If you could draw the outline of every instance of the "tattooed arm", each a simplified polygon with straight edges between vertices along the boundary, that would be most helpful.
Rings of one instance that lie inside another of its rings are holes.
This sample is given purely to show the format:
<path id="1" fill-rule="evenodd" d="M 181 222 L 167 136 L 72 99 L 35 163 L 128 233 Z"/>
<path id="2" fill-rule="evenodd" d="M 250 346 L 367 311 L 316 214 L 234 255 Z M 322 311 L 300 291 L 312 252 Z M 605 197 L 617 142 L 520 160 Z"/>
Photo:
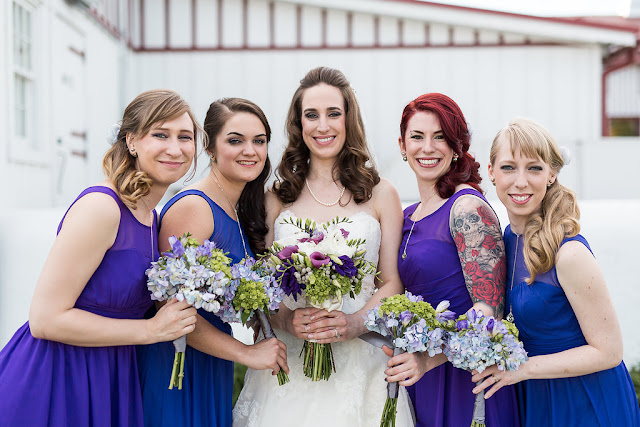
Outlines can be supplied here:
<path id="1" fill-rule="evenodd" d="M 506 267 L 505 252 L 501 229 L 497 217 L 488 204 L 478 197 L 471 195 L 463 195 L 456 200 L 451 210 L 450 217 L 450 231 L 458 251 L 467 289 L 475 306 L 480 309 L 485 305 L 484 313 L 502 319 L 504 312 L 504 304 L 506 288 Z M 491 309 L 491 313 L 486 312 L 487 306 Z"/>

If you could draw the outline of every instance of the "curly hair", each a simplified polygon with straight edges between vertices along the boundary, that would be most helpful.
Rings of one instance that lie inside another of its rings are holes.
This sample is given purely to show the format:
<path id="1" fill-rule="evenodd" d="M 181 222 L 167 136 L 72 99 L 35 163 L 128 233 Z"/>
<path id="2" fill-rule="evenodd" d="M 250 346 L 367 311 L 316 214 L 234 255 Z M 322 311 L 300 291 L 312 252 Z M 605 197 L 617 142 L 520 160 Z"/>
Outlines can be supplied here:
<path id="1" fill-rule="evenodd" d="M 579 220 L 580 216 L 576 195 L 572 190 L 561 185 L 556 178 L 547 191 L 541 203 L 540 209 L 530 214 L 525 223 L 523 236 L 526 243 L 523 252 L 525 263 L 530 274 L 527 283 L 531 284 L 535 279 L 536 275 L 550 270 L 554 266 L 556 254 L 563 240 L 567 237 L 572 237 L 578 234 L 580 230 Z M 497 134 L 492 143 L 490 154 L 490 163 L 494 165 L 501 143 L 509 143 L 511 152 L 513 156 L 518 148 L 522 156 L 541 160 L 546 163 L 557 175 L 565 164 L 558 145 L 554 137 L 541 125 L 531 120 L 523 118 L 516 118 Z"/>
<path id="2" fill-rule="evenodd" d="M 107 179 L 113 183 L 120 198 L 130 209 L 136 209 L 137 200 L 149 193 L 153 182 L 146 172 L 138 170 L 136 164 L 136 158 L 129 153 L 126 140 L 128 134 L 138 138 L 145 136 L 153 126 L 179 117 L 185 113 L 188 114 L 193 124 L 194 144 L 197 144 L 198 137 L 203 136 L 203 132 L 188 104 L 175 91 L 157 89 L 141 93 L 126 107 L 121 122 L 121 126 L 114 144 L 105 154 L 103 158 L 103 170 Z M 194 167 L 196 161 L 194 156 Z"/>
<path id="3" fill-rule="evenodd" d="M 256 255 L 265 251 L 264 237 L 267 233 L 264 185 L 270 174 L 271 167 L 268 154 L 263 169 L 258 177 L 245 185 L 237 204 L 238 218 L 246 234 L 251 248 Z M 240 98 L 223 98 L 210 104 L 204 122 L 204 130 L 208 138 L 208 143 L 203 147 L 209 155 L 215 155 L 216 139 L 229 119 L 237 113 L 248 113 L 257 117 L 264 126 L 267 142 L 271 140 L 271 129 L 264 113 L 260 107 L 248 100 Z"/>
<path id="4" fill-rule="evenodd" d="M 400 126 L 401 139 L 404 140 L 409 120 L 418 112 L 431 112 L 437 116 L 446 141 L 449 146 L 458 156 L 457 161 L 451 163 L 450 169 L 436 182 L 436 189 L 440 198 L 447 199 L 453 195 L 457 186 L 461 184 L 468 184 L 480 192 L 484 193 L 479 184 L 482 179 L 479 172 L 480 165 L 468 151 L 470 146 L 470 140 L 471 136 L 464 116 L 459 106 L 448 96 L 438 93 L 428 93 L 420 96 L 408 104 L 403 111 Z"/>
<path id="5" fill-rule="evenodd" d="M 350 191 L 356 203 L 364 203 L 372 197 L 373 187 L 381 181 L 372 159 L 367 144 L 362 117 L 354 92 L 344 74 L 338 70 L 325 67 L 319 67 L 309 71 L 301 81 L 293 96 L 286 119 L 286 130 L 288 142 L 276 171 L 276 181 L 273 186 L 273 192 L 283 204 L 290 204 L 296 201 L 302 190 L 309 171 L 310 151 L 302 138 L 302 99 L 306 90 L 321 84 L 332 86 L 340 90 L 344 99 L 346 136 L 345 145 L 338 155 L 333 170 L 342 185 Z"/>

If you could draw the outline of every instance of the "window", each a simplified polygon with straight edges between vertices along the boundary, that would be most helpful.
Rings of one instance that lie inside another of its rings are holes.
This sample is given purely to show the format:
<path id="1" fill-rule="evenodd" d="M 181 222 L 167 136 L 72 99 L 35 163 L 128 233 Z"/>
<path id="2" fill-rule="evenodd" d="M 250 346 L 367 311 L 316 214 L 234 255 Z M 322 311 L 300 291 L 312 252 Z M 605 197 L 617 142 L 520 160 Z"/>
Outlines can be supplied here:
<path id="1" fill-rule="evenodd" d="M 11 146 L 11 159 L 14 160 L 39 162 L 43 160 L 43 146 L 36 133 L 38 128 L 36 125 L 37 113 L 36 97 L 37 93 L 37 60 L 35 54 L 35 36 L 37 31 L 36 18 L 36 5 L 40 3 L 27 0 L 14 0 L 11 4 L 11 24 L 12 46 L 10 62 L 10 96 L 11 100 L 10 115 L 10 123 L 13 136 Z"/>
<path id="2" fill-rule="evenodd" d="M 640 136 L 640 118 L 636 117 L 629 117 L 625 118 L 611 118 L 609 126 L 610 130 L 610 136 L 622 137 L 623 136 Z"/>

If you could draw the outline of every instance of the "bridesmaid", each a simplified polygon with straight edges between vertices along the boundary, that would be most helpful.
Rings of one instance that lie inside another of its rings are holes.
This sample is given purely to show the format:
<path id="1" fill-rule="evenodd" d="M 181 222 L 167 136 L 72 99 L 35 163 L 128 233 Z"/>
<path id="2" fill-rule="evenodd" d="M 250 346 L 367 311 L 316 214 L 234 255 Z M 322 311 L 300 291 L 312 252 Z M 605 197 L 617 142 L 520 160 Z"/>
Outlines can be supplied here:
<path id="1" fill-rule="evenodd" d="M 531 358 L 516 371 L 499 372 L 494 366 L 474 376 L 474 381 L 488 377 L 474 392 L 487 388 L 487 399 L 507 385 L 516 383 L 522 424 L 528 426 L 596 425 L 601 426 L 640 426 L 640 410 L 630 377 L 622 359 L 622 339 L 618 320 L 601 271 L 585 238 L 580 234 L 579 213 L 575 193 L 559 183 L 557 176 L 566 162 L 552 135 L 538 123 L 525 119 L 515 119 L 496 136 L 491 147 L 489 173 L 501 201 L 506 207 L 510 222 L 504 233 L 508 265 L 507 307 L 520 332 L 520 337 Z"/>
<path id="2" fill-rule="evenodd" d="M 397 261 L 399 273 L 406 290 L 421 296 L 434 307 L 443 300 L 449 300 L 453 311 L 461 315 L 472 307 L 482 310 L 484 314 L 501 318 L 503 314 L 505 286 L 505 266 L 504 249 L 498 219 L 482 194 L 478 164 L 469 152 L 470 136 L 463 113 L 455 102 L 444 94 L 430 93 L 419 97 L 407 105 L 402 114 L 399 143 L 403 160 L 409 163 L 416 176 L 421 201 L 405 209 L 403 236 Z M 433 357 L 415 353 L 395 356 L 388 362 L 387 379 L 407 387 L 415 409 L 418 426 L 462 426 L 471 424 L 475 396 L 470 372 L 454 368 L 442 353 Z M 486 419 L 489 426 L 518 426 L 514 389 L 510 387 L 500 392 L 496 399 L 486 404 Z"/>
<path id="3" fill-rule="evenodd" d="M 60 224 L 57 237 L 43 268 L 34 293 L 28 322 L 19 329 L 0 354 L 0 426 L 87 426 L 142 425 L 143 416 L 134 345 L 172 340 L 194 330 L 197 312 L 183 301 L 166 304 L 151 320 L 141 318 L 151 304 L 146 285 L 145 271 L 158 256 L 154 206 L 159 202 L 169 185 L 184 176 L 191 166 L 200 130 L 188 105 L 177 93 L 164 90 L 155 90 L 141 93 L 125 109 L 117 138 L 102 160 L 107 180 L 83 191 L 67 211 Z"/>
<path id="4" fill-rule="evenodd" d="M 200 242 L 208 239 L 224 250 L 235 264 L 246 256 L 264 252 L 264 237 L 267 232 L 265 220 L 264 185 L 271 170 L 266 148 L 272 134 L 263 110 L 250 101 L 238 98 L 226 98 L 211 103 L 203 125 L 208 139 L 205 149 L 211 160 L 209 174 L 171 199 L 162 210 L 159 247 L 162 251 L 170 249 L 168 238 L 173 235 L 180 236 L 188 231 Z M 169 375 L 174 355 L 174 347 L 170 342 L 156 344 L 139 350 L 140 377 L 143 395 L 145 426 L 232 426 L 233 361 L 258 370 L 270 369 L 275 375 L 281 368 L 288 372 L 286 361 L 286 345 L 274 338 L 248 346 L 232 337 L 230 326 L 211 313 L 198 309 L 196 328 L 188 337 L 184 371 L 183 390 L 168 390 Z"/>

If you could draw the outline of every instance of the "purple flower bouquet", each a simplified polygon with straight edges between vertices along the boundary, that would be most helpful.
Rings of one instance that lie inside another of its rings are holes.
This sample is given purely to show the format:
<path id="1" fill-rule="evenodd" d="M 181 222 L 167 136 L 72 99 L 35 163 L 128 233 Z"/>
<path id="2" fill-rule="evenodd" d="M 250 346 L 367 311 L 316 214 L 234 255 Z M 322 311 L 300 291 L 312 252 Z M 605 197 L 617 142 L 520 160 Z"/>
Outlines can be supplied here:
<path id="1" fill-rule="evenodd" d="M 362 239 L 348 239 L 349 233 L 340 226 L 351 221 L 346 218 L 333 220 L 317 226 L 314 221 L 288 218 L 283 221 L 298 228 L 299 232 L 287 238 L 275 242 L 270 249 L 271 256 L 269 261 L 276 271 L 276 278 L 285 294 L 291 296 L 296 300 L 298 295 L 304 294 L 308 306 L 325 309 L 329 311 L 342 309 L 343 297 L 348 295 L 353 298 L 361 291 L 363 276 L 375 273 L 375 267 L 364 258 L 365 251 L 362 247 L 366 241 Z M 330 344 L 322 344 L 305 341 L 301 354 L 305 353 L 303 367 L 305 375 L 315 381 L 322 379 L 328 380 L 335 367 Z"/>
<path id="2" fill-rule="evenodd" d="M 444 340 L 443 322 L 454 318 L 455 314 L 447 309 L 449 305 L 449 301 L 442 301 L 435 310 L 429 303 L 424 301 L 421 296 L 415 296 L 408 292 L 404 294 L 395 295 L 381 299 L 381 304 L 368 311 L 365 320 L 365 325 L 368 329 L 391 339 L 394 346 L 394 356 L 406 352 L 428 352 L 429 356 L 441 353 Z M 388 394 L 380 423 L 380 427 L 394 427 L 395 423 L 399 386 L 397 382 L 387 383 L 387 390 Z"/>
<path id="3" fill-rule="evenodd" d="M 208 312 L 218 313 L 225 301 L 223 296 L 231 279 L 230 270 L 231 261 L 221 249 L 216 248 L 215 243 L 206 240 L 201 246 L 190 234 L 185 234 L 179 239 L 173 236 L 168 239 L 172 249 L 166 252 L 146 270 L 148 288 L 151 293 L 151 300 L 166 301 L 175 298 L 181 301 L 185 300 L 196 308 L 202 308 Z M 182 380 L 184 376 L 184 356 L 186 349 L 186 335 L 173 341 L 176 353 L 174 359 L 169 390 L 175 386 L 182 390 Z"/>
<path id="4" fill-rule="evenodd" d="M 477 311 L 472 308 L 453 322 L 452 320 L 447 326 L 449 331 L 443 351 L 454 367 L 471 371 L 476 370 L 480 372 L 495 364 L 499 370 L 517 370 L 519 366 L 527 360 L 527 354 L 518 338 L 518 331 L 514 324 L 506 320 L 498 321 L 492 317 L 483 315 L 482 311 Z M 485 427 L 485 409 L 484 392 L 480 392 L 476 397 L 474 405 L 473 417 L 471 427 Z"/>

